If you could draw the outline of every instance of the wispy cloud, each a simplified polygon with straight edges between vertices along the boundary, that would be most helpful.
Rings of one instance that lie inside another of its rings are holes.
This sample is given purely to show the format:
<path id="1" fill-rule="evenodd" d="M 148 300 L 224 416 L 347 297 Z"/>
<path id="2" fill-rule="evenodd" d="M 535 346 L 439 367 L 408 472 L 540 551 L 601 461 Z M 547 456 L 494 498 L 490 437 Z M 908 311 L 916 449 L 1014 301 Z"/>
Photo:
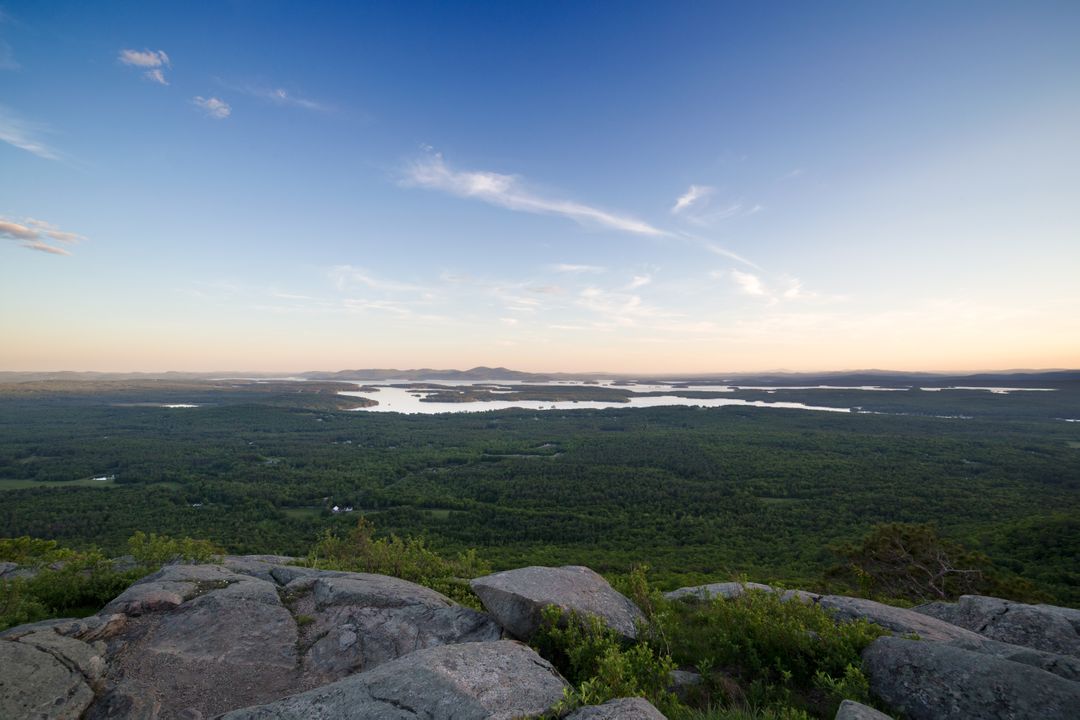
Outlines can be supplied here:
<path id="1" fill-rule="evenodd" d="M 68 256 L 72 253 L 66 249 L 49 245 L 40 241 L 36 241 L 28 243 L 24 243 L 22 247 L 29 249 L 62 256 Z"/>
<path id="2" fill-rule="evenodd" d="M 766 290 L 759 276 L 749 273 L 745 273 L 734 269 L 729 271 L 730 276 L 743 293 L 755 296 L 766 296 Z"/>
<path id="3" fill-rule="evenodd" d="M 218 78 L 217 82 L 224 88 L 273 103 L 280 106 L 295 107 L 318 112 L 330 112 L 333 108 L 328 104 L 305 97 L 280 87 L 271 87 L 259 85 L 243 84 L 233 84 Z"/>
<path id="4" fill-rule="evenodd" d="M 699 185 L 690 185 L 687 191 L 677 199 L 675 204 L 671 209 L 672 214 L 680 214 L 692 206 L 700 200 L 715 192 L 715 188 L 709 186 Z"/>
<path id="5" fill-rule="evenodd" d="M 685 193 L 678 198 L 671 209 L 671 213 L 690 223 L 700 226 L 706 227 L 734 217 L 754 215 L 765 208 L 759 204 L 747 204 L 744 200 L 737 198 L 729 198 L 724 202 L 717 202 L 718 191 L 715 187 L 700 185 L 691 185 Z"/>
<path id="6" fill-rule="evenodd" d="M 64 231 L 49 223 L 31 218 L 27 219 L 20 223 L 9 219 L 0 218 L 0 238 L 20 242 L 24 248 L 57 255 L 71 255 L 69 250 L 49 244 L 46 239 L 56 240 L 70 245 L 86 239 L 84 236 L 72 232 Z"/>
<path id="7" fill-rule="evenodd" d="M 0 70 L 16 70 L 20 68 L 19 63 L 15 60 L 14 52 L 10 44 L 3 40 L 0 40 Z"/>
<path id="8" fill-rule="evenodd" d="M 153 50 L 145 49 L 141 51 L 132 49 L 126 49 L 119 51 L 118 60 L 123 64 L 143 69 L 143 76 L 147 79 L 162 85 L 169 85 L 163 73 L 165 68 L 171 68 L 171 62 L 167 54 L 161 50 Z"/>
<path id="9" fill-rule="evenodd" d="M 606 211 L 574 201 L 545 197 L 526 188 L 518 176 L 485 171 L 457 171 L 448 166 L 440 154 L 434 152 L 406 167 L 403 179 L 405 185 L 438 190 L 462 197 L 475 199 L 516 211 L 562 216 L 584 225 L 594 225 L 634 234 L 653 236 L 667 236 L 671 234 L 637 218 Z"/>
<path id="10" fill-rule="evenodd" d="M 561 273 L 570 273 L 574 274 L 589 273 L 600 273 L 605 272 L 605 268 L 598 266 L 582 264 L 556 264 L 550 267 L 556 272 Z"/>
<path id="11" fill-rule="evenodd" d="M 581 307 L 599 315 L 602 322 L 596 323 L 596 327 L 626 327 L 633 326 L 643 319 L 649 319 L 679 317 L 679 313 L 673 313 L 647 304 L 636 294 L 606 291 L 596 287 L 587 287 L 580 292 L 577 303 Z"/>
<path id="12" fill-rule="evenodd" d="M 0 106 L 0 140 L 15 147 L 46 159 L 56 160 L 60 159 L 58 153 L 37 137 L 39 133 L 43 130 L 42 126 L 26 122 Z"/>
<path id="13" fill-rule="evenodd" d="M 635 275 L 627 285 L 625 289 L 630 290 L 642 287 L 651 283 L 652 279 L 651 275 Z"/>
<path id="14" fill-rule="evenodd" d="M 231 106 L 224 101 L 216 97 L 205 98 L 201 96 L 197 96 L 193 98 L 193 103 L 204 111 L 207 116 L 214 119 L 221 120 L 228 118 L 231 114 Z"/>
<path id="15" fill-rule="evenodd" d="M 693 235 L 686 234 L 682 235 L 689 240 L 695 242 L 709 252 L 719 256 L 728 258 L 754 268 L 760 270 L 760 266 L 748 259 L 714 242 Z"/>
<path id="16" fill-rule="evenodd" d="M 32 240 L 38 238 L 38 232 L 31 228 L 12 222 L 4 220 L 0 220 L 0 237 L 16 240 Z"/>
<path id="17" fill-rule="evenodd" d="M 767 283 L 758 275 L 732 269 L 725 271 L 717 271 L 712 273 L 712 277 L 719 279 L 728 279 L 734 282 L 742 293 L 767 300 L 772 304 L 794 301 L 813 301 L 829 302 L 845 300 L 845 296 L 829 295 L 824 295 L 806 290 L 801 280 L 789 276 L 783 275 Z"/>
<path id="18" fill-rule="evenodd" d="M 340 265 L 331 268 L 330 273 L 331 280 L 337 289 L 343 291 L 350 287 L 359 285 L 376 290 L 403 293 L 426 293 L 430 289 L 416 284 L 406 283 L 377 277 L 364 268 L 360 268 L 349 265 Z"/>
<path id="19" fill-rule="evenodd" d="M 165 78 L 163 71 L 160 69 L 153 69 L 144 73 L 144 77 L 152 81 L 162 85 L 167 85 L 169 84 Z"/>

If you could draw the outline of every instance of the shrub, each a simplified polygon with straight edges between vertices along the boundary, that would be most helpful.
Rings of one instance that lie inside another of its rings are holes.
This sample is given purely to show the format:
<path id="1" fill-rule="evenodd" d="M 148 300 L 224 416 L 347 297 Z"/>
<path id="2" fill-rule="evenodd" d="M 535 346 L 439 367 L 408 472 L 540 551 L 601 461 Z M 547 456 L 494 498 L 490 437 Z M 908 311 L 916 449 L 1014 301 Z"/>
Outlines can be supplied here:
<path id="1" fill-rule="evenodd" d="M 434 589 L 465 605 L 480 609 L 480 603 L 469 587 L 468 579 L 491 573 L 490 565 L 478 557 L 474 549 L 448 559 L 430 549 L 422 538 L 401 538 L 393 534 L 375 539 L 375 526 L 362 515 L 347 537 L 341 537 L 327 530 L 309 552 L 307 562 L 308 566 L 326 569 L 384 574 L 402 578 Z"/>
<path id="2" fill-rule="evenodd" d="M 30 593 L 25 580 L 21 579 L 0 581 L 0 631 L 14 626 L 45 619 L 50 616 L 48 609 Z"/>
<path id="3" fill-rule="evenodd" d="M 65 560 L 75 555 L 75 551 L 60 547 L 58 541 L 40 539 L 24 536 L 16 538 L 0 538 L 0 561 L 15 562 L 18 566 L 37 568 Z"/>
<path id="4" fill-rule="evenodd" d="M 113 563 L 95 548 L 81 551 L 62 547 L 55 541 L 25 537 L 0 539 L 0 560 L 13 562 L 33 572 L 29 576 L 0 581 L 0 629 L 34 621 L 57 617 L 84 616 L 95 612 L 139 578 L 161 567 L 164 563 L 178 560 L 197 562 L 207 561 L 217 549 L 207 541 L 144 534 L 139 532 L 128 541 L 129 549 L 140 565 L 132 570 L 118 571 Z"/>
<path id="5" fill-rule="evenodd" d="M 600 704 L 615 698 L 640 696 L 648 699 L 665 713 L 677 708 L 677 700 L 668 690 L 671 672 L 676 668 L 670 657 L 658 653 L 645 641 L 626 644 L 596 617 L 562 612 L 559 607 L 549 606 L 542 611 L 542 624 L 532 640 L 532 645 L 539 653 L 553 663 L 573 686 L 558 710 L 567 711 L 579 706 Z"/>
<path id="6" fill-rule="evenodd" d="M 824 608 L 796 600 L 784 601 L 774 592 L 748 591 L 733 599 L 717 598 L 707 602 L 694 599 L 668 601 L 649 587 L 643 571 L 635 570 L 623 585 L 649 619 L 638 635 L 670 655 L 678 667 L 696 669 L 703 677 L 702 684 L 691 689 L 685 702 L 710 713 L 752 713 L 748 716 L 797 718 L 807 711 L 830 718 L 841 700 L 847 698 L 867 702 L 866 681 L 858 667 L 862 650 L 885 630 L 862 620 L 840 623 Z"/>
<path id="7" fill-rule="evenodd" d="M 153 533 L 146 534 L 138 530 L 127 542 L 128 551 L 135 559 L 138 564 L 144 567 L 159 568 L 166 564 L 177 562 L 204 563 L 211 562 L 215 555 L 222 554 L 222 550 L 209 541 L 189 538 L 174 538 Z"/>
<path id="8" fill-rule="evenodd" d="M 723 706 L 697 709 L 683 707 L 670 716 L 674 720 L 811 720 L 811 716 L 804 710 L 788 706 L 778 706 L 759 708 L 747 706 Z"/>

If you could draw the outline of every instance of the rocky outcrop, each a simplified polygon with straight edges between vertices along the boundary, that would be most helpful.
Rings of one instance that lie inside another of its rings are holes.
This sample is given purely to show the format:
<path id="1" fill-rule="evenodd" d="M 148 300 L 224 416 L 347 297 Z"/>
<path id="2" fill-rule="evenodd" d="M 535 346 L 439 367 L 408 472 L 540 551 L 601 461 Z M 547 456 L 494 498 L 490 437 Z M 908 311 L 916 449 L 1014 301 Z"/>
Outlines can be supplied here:
<path id="1" fill-rule="evenodd" d="M 665 720 L 665 716 L 649 702 L 642 697 L 615 699 L 599 705 L 587 706 L 580 708 L 566 717 L 565 720 Z"/>
<path id="2" fill-rule="evenodd" d="M 824 595 L 818 601 L 819 605 L 832 611 L 838 619 L 845 620 L 864 619 L 899 634 L 917 634 L 921 639 L 939 641 L 965 640 L 976 643 L 981 637 L 971 631 L 915 611 L 891 606 L 865 599 L 833 595 Z"/>
<path id="3" fill-rule="evenodd" d="M 917 607 L 915 611 L 973 631 L 994 640 L 1044 651 L 1080 658 L 1080 634 L 1076 629 L 1080 622 L 1080 611 L 1045 605 L 1029 605 L 986 596 L 964 595 L 955 603 L 936 602 Z"/>
<path id="4" fill-rule="evenodd" d="M 760 591 L 780 594 L 782 600 L 787 601 L 795 598 L 806 603 L 816 602 L 821 596 L 819 594 L 801 590 L 786 590 L 759 583 L 745 582 L 725 582 L 686 587 L 665 593 L 664 597 L 669 600 L 690 599 L 707 600 L 717 598 L 733 599 L 741 596 L 748 591 Z"/>
<path id="5" fill-rule="evenodd" d="M 284 564 L 292 558 L 277 556 L 228 556 L 216 565 L 171 565 L 133 584 L 93 617 L 35 622 L 0 632 L 0 718 L 68 718 L 84 720 L 199 720 L 224 715 L 234 720 L 368 717 L 389 718 L 529 718 L 551 711 L 568 686 L 558 673 L 532 650 L 503 636 L 531 637 L 547 605 L 595 617 L 627 639 L 634 637 L 641 611 L 594 572 L 582 567 L 533 567 L 489 575 L 471 583 L 489 613 L 467 608 L 428 588 L 400 579 L 374 574 L 328 571 Z M 858 598 L 780 590 L 760 584 L 719 583 L 678 590 L 668 596 L 687 601 L 733 599 L 753 590 L 820 605 L 840 620 L 865 619 L 903 637 L 879 637 L 863 654 L 863 668 L 882 706 L 907 718 L 1072 718 L 1080 704 L 1080 660 L 1073 645 L 1080 622 L 1080 611 L 973 596 L 908 610 Z M 625 698 L 575 710 L 569 720 L 620 718 L 655 720 L 663 715 L 641 698 Z M 671 687 L 678 697 L 694 697 L 700 674 L 675 670 Z M 845 702 L 836 716 L 842 720 L 879 720 L 885 716 L 866 706 Z"/>
<path id="6" fill-rule="evenodd" d="M 13 628 L 0 635 L 3 673 L 12 689 L 3 696 L 27 709 L 43 703 L 89 719 L 210 717 L 234 709 L 272 701 L 369 670 L 413 652 L 447 644 L 499 640 L 503 631 L 491 616 L 457 604 L 433 590 L 399 579 L 378 575 L 326 571 L 275 564 L 287 557 L 227 557 L 221 565 L 170 565 L 132 585 L 107 605 L 100 615 L 80 620 L 52 620 Z M 23 664 L 36 670 L 31 674 L 5 673 L 16 655 L 39 659 Z M 32 717 L 33 709 L 14 713 L 0 712 L 2 718 Z"/>
<path id="7" fill-rule="evenodd" d="M 420 717 L 436 720 L 496 720 L 539 716 L 560 701 L 567 685 L 550 664 L 525 645 L 506 640 L 493 642 L 448 645 L 416 651 L 407 656 L 325 686 L 271 703 L 228 713 L 221 720 L 330 720 L 350 717 L 389 720 L 413 720 Z"/>
<path id="8" fill-rule="evenodd" d="M 835 716 L 834 720 L 892 720 L 890 716 L 866 705 L 849 700 L 844 700 L 841 704 Z"/>
<path id="9" fill-rule="evenodd" d="M 598 618 L 606 625 L 624 638 L 633 639 L 637 633 L 635 622 L 645 619 L 642 612 L 627 598 L 613 589 L 604 578 L 586 567 L 568 566 L 554 568 L 533 566 L 494 574 L 473 580 L 470 585 L 485 607 L 508 632 L 519 639 L 528 639 L 540 627 L 542 608 L 553 606 Z"/>
<path id="10" fill-rule="evenodd" d="M 381 575 L 350 574 L 324 577 L 300 577 L 288 584 L 285 590 L 296 599 L 292 606 L 298 617 L 311 618 L 301 629 L 301 645 L 306 648 L 302 660 L 305 669 L 312 678 L 328 683 L 350 673 L 371 668 L 418 649 L 451 643 L 491 641 L 501 639 L 501 628 L 490 616 L 456 604 L 441 594 L 410 582 Z"/>
<path id="11" fill-rule="evenodd" d="M 913 720 L 946 720 L 950 718 L 982 718 L 987 720 L 1029 718 L 1044 720 L 1064 720 L 1075 717 L 1080 704 L 1080 685 L 1043 670 L 990 655 L 970 651 L 943 643 L 923 642 L 894 637 L 876 639 L 863 654 L 863 669 L 870 681 L 871 690 L 892 709 Z"/>

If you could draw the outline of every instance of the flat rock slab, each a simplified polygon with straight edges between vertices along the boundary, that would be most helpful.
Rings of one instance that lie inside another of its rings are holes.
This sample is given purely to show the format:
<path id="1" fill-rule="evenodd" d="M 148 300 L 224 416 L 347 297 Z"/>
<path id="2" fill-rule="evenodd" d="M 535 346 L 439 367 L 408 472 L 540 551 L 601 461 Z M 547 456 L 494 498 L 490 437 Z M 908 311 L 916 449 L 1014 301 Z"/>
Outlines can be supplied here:
<path id="1" fill-rule="evenodd" d="M 850 700 L 844 700 L 841 704 L 835 716 L 834 720 L 893 720 L 890 716 L 883 713 L 869 706 Z"/>
<path id="2" fill-rule="evenodd" d="M 435 608 L 440 607 L 449 607 L 454 604 L 450 599 L 438 592 L 414 583 L 401 579 L 382 575 L 362 573 L 350 573 L 316 577 L 313 587 L 315 602 L 320 607 L 348 604 L 369 607 L 401 607 L 419 605 Z"/>
<path id="3" fill-rule="evenodd" d="M 511 635 L 526 640 L 540 627 L 542 609 L 548 606 L 556 606 L 565 611 L 572 611 L 597 617 L 607 626 L 623 637 L 630 639 L 636 638 L 635 622 L 644 619 L 643 613 L 627 598 L 613 589 L 604 578 L 586 567 L 579 566 L 549 567 L 534 566 L 499 573 L 472 580 L 470 585 L 485 607 Z"/>
<path id="4" fill-rule="evenodd" d="M 998 641 L 1064 655 L 1080 658 L 1080 634 L 1072 621 L 1073 613 L 1080 615 L 1080 611 L 1044 605 L 1032 605 L 977 595 L 964 595 L 955 603 L 936 602 L 918 607 L 915 611 L 962 627 Z"/>
<path id="5" fill-rule="evenodd" d="M 553 667 L 528 647 L 512 641 L 448 645 L 420 650 L 366 672 L 355 674 L 331 684 L 268 704 L 234 711 L 223 716 L 222 720 L 338 720 L 342 718 L 378 718 L 382 720 L 414 720 L 421 717 L 430 720 L 505 720 L 541 715 L 561 700 L 566 684 Z"/>
<path id="6" fill-rule="evenodd" d="M 1080 703 L 1080 684 L 1039 669 L 993 656 L 966 650 L 942 643 L 914 641 L 896 637 L 882 637 L 874 641 L 863 653 L 863 670 L 869 678 L 871 690 L 891 709 L 912 720 L 939 720 L 979 718 L 983 720 L 1018 720 L 1026 718 L 1042 720 L 1075 720 Z"/>
<path id="7" fill-rule="evenodd" d="M 29 718 L 44 720 L 78 720 L 94 699 L 94 693 L 77 670 L 70 669 L 53 654 L 23 642 L 0 639 L 0 718 L 10 719 Z"/>
<path id="8" fill-rule="evenodd" d="M 565 720 L 665 720 L 665 716 L 649 702 L 642 697 L 615 699 L 599 705 L 587 706 L 580 708 L 566 717 Z"/>
<path id="9" fill-rule="evenodd" d="M 917 634 L 921 639 L 946 642 L 956 640 L 962 640 L 974 643 L 979 642 L 983 637 L 969 630 L 909 609 L 899 608 L 864 599 L 833 595 L 819 597 L 818 604 L 823 607 L 832 610 L 838 619 L 845 620 L 864 619 L 899 634 Z"/>

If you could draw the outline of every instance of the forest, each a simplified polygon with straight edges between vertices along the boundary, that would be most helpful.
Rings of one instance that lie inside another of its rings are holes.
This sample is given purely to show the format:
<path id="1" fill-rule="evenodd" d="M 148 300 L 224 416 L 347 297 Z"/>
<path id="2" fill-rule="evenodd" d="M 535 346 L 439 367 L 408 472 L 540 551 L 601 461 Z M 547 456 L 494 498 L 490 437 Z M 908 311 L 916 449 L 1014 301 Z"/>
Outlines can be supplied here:
<path id="1" fill-rule="evenodd" d="M 615 576 L 646 563 L 658 588 L 734 578 L 814 587 L 841 559 L 838 549 L 881 523 L 931 523 L 948 539 L 989 557 L 1001 571 L 1030 581 L 1047 601 L 1080 605 L 1080 424 L 1060 419 L 1078 394 L 1071 385 L 1050 393 L 925 392 L 917 394 L 795 390 L 790 399 L 884 405 L 877 413 L 824 413 L 782 409 L 669 407 L 555 411 L 510 410 L 467 414 L 409 415 L 343 410 L 329 382 L 298 393 L 298 383 L 234 383 L 121 381 L 0 386 L 0 537 L 30 536 L 120 555 L 136 531 L 206 539 L 232 552 L 303 554 L 328 530 L 346 533 L 363 514 L 383 533 L 422 538 L 442 553 L 474 549 L 496 569 L 533 564 L 583 564 Z"/>

